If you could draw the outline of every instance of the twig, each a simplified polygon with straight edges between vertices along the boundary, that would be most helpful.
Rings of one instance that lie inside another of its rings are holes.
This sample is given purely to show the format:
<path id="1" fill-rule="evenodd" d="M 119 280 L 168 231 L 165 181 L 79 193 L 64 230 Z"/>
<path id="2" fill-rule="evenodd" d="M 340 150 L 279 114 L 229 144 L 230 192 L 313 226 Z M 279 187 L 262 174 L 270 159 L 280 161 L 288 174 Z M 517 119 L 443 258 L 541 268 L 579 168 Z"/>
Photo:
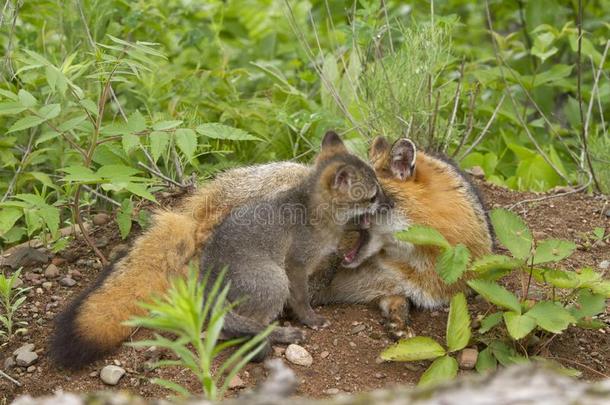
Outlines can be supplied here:
<path id="1" fill-rule="evenodd" d="M 499 51 L 497 42 L 492 32 L 494 32 L 488 0 L 485 0 L 487 20 L 492 39 L 492 43 L 496 59 L 501 72 L 501 76 L 512 104 L 516 116 L 523 128 L 526 134 L 540 155 L 551 168 L 564 180 L 567 185 L 572 184 L 569 180 L 557 167 L 543 150 L 538 142 L 530 131 L 528 126 L 519 113 L 517 106 L 517 103 L 510 89 L 510 87 L 504 73 L 504 63 Z M 508 68 L 509 72 L 512 72 L 512 69 Z"/>
<path id="2" fill-rule="evenodd" d="M 583 108 L 582 88 L 581 84 L 582 80 L 582 65 L 581 61 L 582 41 L 582 27 L 583 7 L 582 0 L 578 0 L 578 13 L 577 20 L 578 36 L 577 61 L 576 65 L 577 75 L 577 91 L 581 128 L 580 132 L 583 149 L 584 158 L 586 161 L 593 181 L 597 190 L 601 192 L 601 188 L 595 174 L 588 149 L 587 128 Z"/>
<path id="3" fill-rule="evenodd" d="M 1 370 L 0 371 L 0 376 L 5 378 L 13 383 L 19 387 L 23 386 L 22 385 L 21 383 L 7 374 Z"/>
<path id="4" fill-rule="evenodd" d="M 474 126 L 474 104 L 478 95 L 480 88 L 478 82 L 474 90 L 471 94 L 469 102 L 468 113 L 466 120 L 466 129 L 463 134 L 459 144 L 457 148 L 453 152 L 451 156 L 454 158 L 456 157 L 465 143 L 469 138 L 473 130 Z"/>
<path id="5" fill-rule="evenodd" d="M 183 170 L 179 157 L 176 151 L 175 144 L 172 144 L 171 148 L 171 152 L 173 161 L 176 171 L 176 175 L 180 183 L 184 185 L 185 184 Z"/>
<path id="6" fill-rule="evenodd" d="M 484 128 L 480 134 L 465 152 L 461 156 L 458 160 L 459 161 L 463 160 L 468 154 L 472 152 L 476 146 L 480 143 L 488 131 L 494 121 L 497 114 L 503 103 L 505 98 L 505 94 L 503 94 L 501 98 L 493 112 L 492 115 Z"/>
<path id="7" fill-rule="evenodd" d="M 569 191 L 563 193 L 559 193 L 531 199 L 526 199 L 518 202 L 507 207 L 508 210 L 512 211 L 516 207 L 526 203 L 537 202 L 546 200 L 560 197 L 571 194 L 577 193 L 582 191 L 586 189 L 591 183 L 593 179 L 589 178 L 589 181 L 585 184 L 579 187 Z"/>
<path id="8" fill-rule="evenodd" d="M 153 175 L 160 178 L 165 181 L 171 184 L 181 188 L 186 188 L 188 187 L 184 185 L 179 183 L 172 179 L 166 176 L 162 173 L 158 171 L 153 168 L 148 166 L 142 162 L 138 162 L 138 165 L 143 168 L 147 170 Z"/>
<path id="9" fill-rule="evenodd" d="M 31 152 L 32 148 L 32 144 L 34 136 L 35 131 L 31 129 L 30 135 L 26 149 L 23 154 L 19 165 L 7 188 L 7 189 L 0 202 L 4 202 L 8 197 L 10 197 L 13 192 L 18 177 L 22 171 L 26 160 Z"/>
<path id="10" fill-rule="evenodd" d="M 446 153 L 448 144 L 451 138 L 451 134 L 457 113 L 459 102 L 459 98 L 461 94 L 461 88 L 463 79 L 463 75 L 465 63 L 462 59 L 460 70 L 460 76 L 458 81 L 454 98 L 454 104 L 451 116 L 448 122 L 446 130 L 441 143 L 443 147 L 442 153 Z"/>
<path id="11" fill-rule="evenodd" d="M 92 188 L 86 185 L 83 185 L 83 188 L 100 198 L 101 198 L 110 203 L 118 207 L 121 207 L 121 204 L 115 200 L 105 195 L 100 193 Z"/>

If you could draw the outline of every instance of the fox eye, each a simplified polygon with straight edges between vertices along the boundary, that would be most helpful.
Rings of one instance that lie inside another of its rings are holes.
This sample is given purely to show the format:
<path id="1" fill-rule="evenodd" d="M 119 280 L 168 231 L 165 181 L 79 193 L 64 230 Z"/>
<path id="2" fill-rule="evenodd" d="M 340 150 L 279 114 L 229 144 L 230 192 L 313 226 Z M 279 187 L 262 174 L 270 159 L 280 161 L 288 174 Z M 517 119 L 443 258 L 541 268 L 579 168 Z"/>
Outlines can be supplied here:
<path id="1" fill-rule="evenodd" d="M 377 192 L 374 196 L 369 199 L 370 204 L 371 203 L 374 203 L 377 199 Z"/>

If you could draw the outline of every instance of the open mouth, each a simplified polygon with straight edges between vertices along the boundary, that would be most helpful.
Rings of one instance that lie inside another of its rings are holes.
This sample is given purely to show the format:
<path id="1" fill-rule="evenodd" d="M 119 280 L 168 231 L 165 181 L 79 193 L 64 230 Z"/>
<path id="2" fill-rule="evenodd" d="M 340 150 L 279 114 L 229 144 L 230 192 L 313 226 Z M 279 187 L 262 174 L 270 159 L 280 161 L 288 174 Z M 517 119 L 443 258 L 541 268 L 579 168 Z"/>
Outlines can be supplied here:
<path id="1" fill-rule="evenodd" d="M 354 227 L 352 229 L 358 235 L 355 236 L 353 231 L 351 237 L 346 238 L 351 242 L 346 252 L 343 256 L 343 265 L 349 265 L 355 262 L 358 257 L 361 250 L 367 243 L 370 237 L 369 229 L 371 224 L 371 215 L 367 213 L 354 218 L 353 223 Z"/>

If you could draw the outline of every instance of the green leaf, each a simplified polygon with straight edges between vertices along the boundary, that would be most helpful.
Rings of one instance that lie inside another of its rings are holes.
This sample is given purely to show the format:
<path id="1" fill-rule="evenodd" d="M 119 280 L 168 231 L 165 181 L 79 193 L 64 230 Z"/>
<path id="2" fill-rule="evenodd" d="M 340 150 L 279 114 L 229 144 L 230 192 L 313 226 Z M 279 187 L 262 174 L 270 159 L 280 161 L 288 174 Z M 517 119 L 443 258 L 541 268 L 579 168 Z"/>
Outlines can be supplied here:
<path id="1" fill-rule="evenodd" d="M 526 358 L 520 355 L 512 348 L 508 346 L 504 343 L 498 340 L 493 340 L 487 347 L 492 351 L 493 355 L 498 361 L 501 365 L 506 366 L 527 362 Z"/>
<path id="2" fill-rule="evenodd" d="M 151 201 L 156 202 L 156 200 L 154 196 L 150 193 L 144 185 L 137 183 L 130 183 L 132 182 L 128 183 L 123 187 L 129 191 L 134 194 L 147 199 Z"/>
<path id="3" fill-rule="evenodd" d="M 23 211 L 21 209 L 13 207 L 2 207 L 0 210 L 0 234 L 4 234 L 8 232 L 14 225 L 23 215 Z"/>
<path id="4" fill-rule="evenodd" d="M 51 233 L 54 238 L 58 237 L 59 226 L 60 220 L 60 213 L 59 209 L 53 206 L 48 205 L 38 208 L 38 213 Z"/>
<path id="5" fill-rule="evenodd" d="M 43 117 L 46 120 L 52 119 L 56 117 L 60 114 L 61 110 L 61 108 L 59 104 L 50 104 L 44 106 L 38 111 L 39 115 Z"/>
<path id="6" fill-rule="evenodd" d="M 477 358 L 476 367 L 475 365 L 476 370 L 480 373 L 484 373 L 488 372 L 493 371 L 497 368 L 497 361 L 492 352 L 490 348 L 486 348 L 480 352 Z"/>
<path id="7" fill-rule="evenodd" d="M 602 294 L 596 294 L 587 289 L 580 289 L 578 293 L 577 303 L 569 310 L 575 318 L 579 320 L 586 317 L 592 317 L 603 312 L 606 307 L 605 300 L 606 302 L 606 297 Z"/>
<path id="8" fill-rule="evenodd" d="M 153 127 L 152 127 L 154 131 L 164 131 L 175 128 L 182 124 L 183 120 L 173 120 L 171 121 L 164 121 L 158 122 L 153 124 Z"/>
<path id="9" fill-rule="evenodd" d="M 17 102 L 2 102 L 4 103 L 0 103 L 0 116 L 5 115 L 14 115 L 26 110 L 26 107 L 22 106 L 21 103 Z"/>
<path id="10" fill-rule="evenodd" d="M 133 134 L 143 131 L 147 128 L 145 119 L 139 111 L 135 111 L 135 112 L 131 114 L 128 118 L 127 122 L 126 127 L 129 132 Z"/>
<path id="11" fill-rule="evenodd" d="M 480 334 L 483 334 L 490 330 L 501 322 L 503 317 L 503 313 L 501 312 L 497 312 L 486 316 L 481 322 L 481 326 L 478 330 Z"/>
<path id="12" fill-rule="evenodd" d="M 123 150 L 124 150 L 126 154 L 131 154 L 129 153 L 140 145 L 140 141 L 139 137 L 133 134 L 129 133 L 127 134 L 123 134 L 122 137 L 122 142 Z"/>
<path id="13" fill-rule="evenodd" d="M 449 352 L 454 352 L 463 349 L 468 344 L 471 337 L 471 331 L 470 324 L 471 322 L 466 299 L 463 293 L 457 293 L 451 300 L 449 314 L 447 324 L 446 339 Z"/>
<path id="14" fill-rule="evenodd" d="M 71 166 L 61 169 L 61 170 L 69 174 L 63 177 L 63 181 L 71 182 L 84 183 L 94 183 L 98 182 L 102 180 L 101 176 L 95 173 L 90 169 L 83 166 L 77 166 Z"/>
<path id="15" fill-rule="evenodd" d="M 260 141 L 260 138 L 258 138 L 241 129 L 236 128 L 217 123 L 208 123 L 199 125 L 196 129 L 197 133 L 212 139 L 216 139 L 238 141 Z"/>
<path id="16" fill-rule="evenodd" d="M 122 180 L 129 177 L 140 173 L 140 171 L 131 167 L 125 165 L 119 164 L 110 164 L 101 166 L 97 171 L 97 175 L 109 179 L 118 179 Z"/>
<path id="17" fill-rule="evenodd" d="M 490 214 L 490 218 L 497 236 L 501 243 L 508 248 L 515 258 L 520 259 L 526 259 L 530 254 L 532 246 L 532 235 L 529 229 L 519 216 L 505 209 L 494 209 Z"/>
<path id="18" fill-rule="evenodd" d="M 470 280 L 467 284 L 488 301 L 498 306 L 506 308 L 520 314 L 521 312 L 521 307 L 516 296 L 503 287 L 498 284 L 497 283 L 483 280 Z"/>
<path id="19" fill-rule="evenodd" d="M 30 115 L 22 118 L 17 121 L 11 126 L 6 134 L 18 131 L 27 129 L 39 125 L 45 121 L 45 119 L 34 115 Z"/>
<path id="20" fill-rule="evenodd" d="M 394 236 L 399 240 L 417 245 L 428 245 L 437 246 L 447 250 L 452 247 L 440 232 L 433 228 L 421 225 L 414 225 L 405 230 L 397 232 Z"/>
<path id="21" fill-rule="evenodd" d="M 441 345 L 431 338 L 422 336 L 417 336 L 415 337 L 401 340 L 385 349 L 380 355 L 383 360 L 390 361 L 412 361 L 432 359 L 445 355 L 446 353 Z"/>
<path id="22" fill-rule="evenodd" d="M 176 130 L 174 136 L 178 147 L 185 155 L 189 160 L 194 156 L 197 146 L 197 137 L 194 131 L 190 129 L 184 128 Z"/>
<path id="23" fill-rule="evenodd" d="M 436 271 L 447 284 L 455 283 L 462 275 L 466 270 L 470 257 L 470 253 L 466 247 L 462 244 L 459 244 L 452 248 L 449 248 L 442 252 L 437 258 L 436 267 L 435 266 Z"/>
<path id="24" fill-rule="evenodd" d="M 28 108 L 33 107 L 37 104 L 37 100 L 36 99 L 32 94 L 27 91 L 23 89 L 20 89 L 18 93 L 19 100 L 23 106 Z"/>
<path id="25" fill-rule="evenodd" d="M 548 239 L 540 242 L 536 248 L 533 263 L 537 264 L 549 262 L 556 262 L 570 256 L 576 248 L 576 244 L 570 241 L 553 239 Z"/>
<path id="26" fill-rule="evenodd" d="M 132 226 L 132 221 L 133 205 L 132 200 L 126 199 L 121 202 L 121 209 L 117 212 L 116 219 L 122 239 L 124 240 L 129 234 Z"/>
<path id="27" fill-rule="evenodd" d="M 512 270 L 521 266 L 524 262 L 521 260 L 514 259 L 510 257 L 502 255 L 487 255 L 482 257 L 481 257 L 474 262 L 470 268 L 473 272 L 480 273 L 484 273 L 489 271 L 498 269 L 501 270 Z"/>
<path id="28" fill-rule="evenodd" d="M 453 357 L 447 356 L 443 356 L 443 357 L 436 359 L 422 375 L 418 383 L 418 386 L 430 386 L 454 379 L 457 375 L 458 367 L 458 363 Z"/>
<path id="29" fill-rule="evenodd" d="M 576 320 L 571 313 L 560 305 L 549 301 L 541 301 L 534 305 L 526 314 L 530 317 L 535 319 L 538 325 L 543 329 L 553 333 L 560 333 L 568 327 L 572 323 L 576 323 Z"/>
<path id="30" fill-rule="evenodd" d="M 151 153 L 153 160 L 156 162 L 162 154 L 167 148 L 169 144 L 170 140 L 170 134 L 166 132 L 158 131 L 154 131 L 149 135 Z"/>
<path id="31" fill-rule="evenodd" d="M 536 320 L 527 315 L 523 315 L 510 311 L 512 312 L 504 312 L 504 320 L 508 331 L 511 336 L 515 339 L 521 339 L 529 334 L 536 326 Z"/>
<path id="32" fill-rule="evenodd" d="M 532 273 L 533 277 L 538 281 L 547 283 L 560 288 L 576 288 L 582 285 L 582 281 L 579 280 L 577 273 L 569 271 L 550 269 L 545 269 L 533 268 Z"/>

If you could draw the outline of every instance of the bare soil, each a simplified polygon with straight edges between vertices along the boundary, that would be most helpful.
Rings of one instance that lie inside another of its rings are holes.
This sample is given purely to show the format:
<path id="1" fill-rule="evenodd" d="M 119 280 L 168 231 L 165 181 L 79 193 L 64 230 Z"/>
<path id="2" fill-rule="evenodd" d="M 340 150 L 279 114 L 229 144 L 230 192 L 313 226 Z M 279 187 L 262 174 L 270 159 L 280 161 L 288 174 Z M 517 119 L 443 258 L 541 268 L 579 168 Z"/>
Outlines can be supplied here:
<path id="1" fill-rule="evenodd" d="M 112 355 L 78 372 L 59 370 L 50 363 L 47 354 L 47 340 L 52 328 L 52 320 L 61 308 L 95 279 L 100 267 L 89 248 L 77 239 L 69 248 L 55 258 L 62 276 L 49 280 L 44 279 L 44 266 L 25 268 L 24 273 L 30 272 L 30 281 L 23 277 L 26 286 L 33 286 L 28 299 L 17 317 L 27 322 L 27 332 L 16 336 L 0 347 L 0 368 L 21 383 L 21 388 L 0 376 L 0 405 L 24 394 L 38 396 L 59 390 L 81 392 L 105 389 L 129 390 L 147 397 L 165 397 L 169 392 L 149 382 L 150 378 L 161 376 L 185 385 L 194 393 L 201 392 L 196 381 L 187 370 L 177 369 L 147 370 L 147 364 L 152 358 L 168 354 L 124 346 Z M 376 360 L 380 352 L 392 342 L 384 332 L 377 309 L 372 307 L 334 305 L 318 309 L 332 322 L 332 327 L 319 331 L 308 330 L 308 340 L 304 345 L 314 358 L 312 367 L 292 366 L 301 381 L 297 394 L 312 397 L 323 397 L 334 391 L 354 392 L 400 384 L 415 384 L 429 363 L 381 363 Z M 569 239 L 579 244 L 579 249 L 564 264 L 569 270 L 587 266 L 597 269 L 600 262 L 610 259 L 610 248 L 605 244 L 593 243 L 591 231 L 600 226 L 610 233 L 610 218 L 605 214 L 610 208 L 607 197 L 572 194 L 517 206 L 514 210 L 524 217 L 537 238 L 555 237 Z M 599 318 L 608 326 L 599 330 L 570 329 L 550 341 L 541 353 L 582 372 L 585 379 L 599 379 L 610 375 L 610 304 Z M 442 342 L 445 338 L 446 310 L 434 311 L 415 311 L 412 316 L 412 327 L 418 335 L 430 336 Z M 489 207 L 507 207 L 521 200 L 542 197 L 534 194 L 512 192 L 483 182 L 478 182 Z M 18 366 L 8 369 L 1 367 L 13 351 L 26 343 L 34 343 L 39 356 L 38 362 L 27 370 Z M 117 226 L 112 222 L 94 227 L 93 236 L 106 255 L 120 242 Z M 99 372 L 105 364 L 119 364 L 128 371 L 116 387 L 104 386 L 99 377 Z M 231 394 L 255 385 L 264 378 L 266 372 L 261 364 L 250 364 L 239 374 L 246 387 L 234 389 Z M 470 302 L 472 318 L 490 309 L 482 301 L 472 297 Z M 57 281 L 71 271 L 78 284 L 70 287 L 60 285 Z M 509 279 L 506 284 L 517 291 L 522 284 L 519 279 Z M 131 339 L 138 340 L 150 336 L 150 331 L 139 330 Z M 283 357 L 283 347 L 275 347 L 275 356 Z"/>

